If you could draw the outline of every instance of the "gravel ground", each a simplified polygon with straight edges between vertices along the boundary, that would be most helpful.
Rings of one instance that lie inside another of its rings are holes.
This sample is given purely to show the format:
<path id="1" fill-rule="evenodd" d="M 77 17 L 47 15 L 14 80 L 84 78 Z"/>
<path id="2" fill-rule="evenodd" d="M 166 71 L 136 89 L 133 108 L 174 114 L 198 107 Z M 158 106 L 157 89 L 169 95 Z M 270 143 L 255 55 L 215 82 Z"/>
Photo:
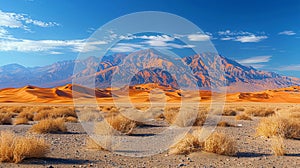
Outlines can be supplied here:
<path id="1" fill-rule="evenodd" d="M 166 151 L 160 153 L 152 156 L 144 157 L 130 157 L 124 156 L 108 151 L 99 151 L 89 150 L 85 148 L 85 140 L 88 136 L 82 128 L 80 123 L 67 123 L 68 133 L 60 134 L 49 134 L 35 135 L 46 139 L 52 146 L 51 151 L 46 158 L 24 160 L 21 164 L 5 163 L 1 163 L 0 167 L 26 167 L 30 168 L 39 167 L 109 167 L 173 167 L 257 167 L 300 167 L 300 140 L 285 140 L 288 155 L 278 157 L 273 155 L 270 149 L 270 140 L 259 137 L 255 137 L 255 128 L 260 118 L 256 118 L 252 121 L 235 121 L 233 116 L 226 116 L 221 119 L 234 124 L 242 124 L 242 127 L 218 127 L 216 131 L 226 133 L 235 139 L 238 145 L 238 154 L 234 157 L 218 155 L 204 152 L 198 152 L 187 155 L 168 155 Z M 8 125 L 1 125 L 0 130 L 11 130 L 20 135 L 25 135 L 27 131 L 31 126 L 29 125 L 20 125 L 16 126 Z M 150 126 L 138 128 L 134 131 L 135 136 L 141 136 L 148 133 L 148 136 L 158 132 L 159 129 L 163 130 L 167 127 L 151 127 Z M 154 144 L 159 145 L 160 142 L 153 142 Z"/>

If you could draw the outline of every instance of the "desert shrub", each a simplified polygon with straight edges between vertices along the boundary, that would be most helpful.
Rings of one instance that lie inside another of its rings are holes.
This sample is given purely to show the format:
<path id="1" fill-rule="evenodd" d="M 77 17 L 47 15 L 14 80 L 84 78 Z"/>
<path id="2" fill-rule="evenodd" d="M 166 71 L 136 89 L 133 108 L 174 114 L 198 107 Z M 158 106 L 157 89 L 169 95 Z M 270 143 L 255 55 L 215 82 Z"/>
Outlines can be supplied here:
<path id="1" fill-rule="evenodd" d="M 72 116 L 67 116 L 69 117 L 65 117 L 65 122 L 69 122 L 76 123 L 78 122 L 78 119 L 77 118 Z"/>
<path id="2" fill-rule="evenodd" d="M 43 119 L 52 118 L 57 118 L 73 116 L 71 117 L 77 117 L 76 113 L 73 107 L 57 107 L 55 108 L 44 108 L 44 110 L 40 110 L 34 115 L 33 119 L 34 121 L 38 121 Z"/>
<path id="3" fill-rule="evenodd" d="M 45 157 L 45 155 L 49 152 L 50 146 L 43 139 L 32 137 L 22 136 L 18 136 L 15 134 L 11 132 L 6 131 L 2 131 L 0 134 L 0 158 L 1 162 L 13 162 L 18 163 L 27 158 L 40 158 Z"/>
<path id="4" fill-rule="evenodd" d="M 228 136 L 222 133 L 217 133 L 215 132 L 206 139 L 204 145 L 204 149 L 205 151 L 214 153 L 223 155 L 227 155 L 231 156 L 235 155 L 237 151 L 236 144 L 234 140 Z"/>
<path id="5" fill-rule="evenodd" d="M 220 121 L 217 125 L 217 126 L 222 127 L 234 127 L 236 126 L 225 121 Z"/>
<path id="6" fill-rule="evenodd" d="M 89 137 L 87 138 L 86 139 L 86 147 L 87 149 L 98 150 L 106 150 L 91 138 Z"/>
<path id="7" fill-rule="evenodd" d="M 66 132 L 67 130 L 65 123 L 64 118 L 58 118 L 54 119 L 50 118 L 49 119 L 45 119 L 40 121 L 36 124 L 33 125 L 29 131 L 31 132 L 38 133 L 57 133 Z"/>
<path id="8" fill-rule="evenodd" d="M 236 107 L 236 111 L 245 111 L 245 108 L 243 107 Z"/>
<path id="9" fill-rule="evenodd" d="M 252 120 L 252 118 L 246 114 L 244 113 L 242 114 L 236 115 L 235 118 L 237 120 Z"/>
<path id="10" fill-rule="evenodd" d="M 28 119 L 26 118 L 21 118 L 17 117 L 19 118 L 15 118 L 13 124 L 15 125 L 19 125 L 24 124 L 22 125 L 28 124 Z"/>
<path id="11" fill-rule="evenodd" d="M 80 113 L 79 117 L 80 121 L 87 121 L 85 122 L 91 121 L 95 121 L 102 118 L 102 115 L 98 112 L 89 111 L 85 112 L 80 112 Z"/>
<path id="12" fill-rule="evenodd" d="M 252 116 L 261 117 L 265 117 L 270 116 L 275 114 L 275 112 L 274 108 L 258 107 L 254 108 L 250 108 L 245 111 L 245 113 Z"/>
<path id="13" fill-rule="evenodd" d="M 134 128 L 137 127 L 137 123 L 136 122 L 125 117 L 121 115 L 111 115 L 104 120 L 95 124 L 95 133 L 98 134 L 124 134 L 128 135 L 131 134 Z"/>
<path id="14" fill-rule="evenodd" d="M 115 113 L 119 111 L 117 107 L 113 106 L 100 106 L 100 110 L 103 112 L 115 112 Z"/>
<path id="15" fill-rule="evenodd" d="M 238 113 L 233 109 L 229 108 L 225 108 L 223 111 L 222 115 L 227 116 L 234 116 Z"/>
<path id="16" fill-rule="evenodd" d="M 203 143 L 200 143 L 196 137 L 189 133 L 186 136 L 177 143 L 171 146 L 169 150 L 169 153 L 172 154 L 188 154 L 196 151 L 200 151 L 203 145 Z"/>
<path id="17" fill-rule="evenodd" d="M 3 125 L 7 125 L 12 124 L 12 115 L 9 113 L 0 113 L 0 124 Z"/>
<path id="18" fill-rule="evenodd" d="M 207 115 L 207 111 L 199 111 L 196 115 L 198 116 L 195 116 L 195 114 L 194 112 L 186 111 L 181 111 L 181 113 L 180 114 L 178 110 L 177 112 L 177 108 L 174 108 L 173 112 L 171 107 L 168 110 L 163 113 L 165 119 L 169 124 L 173 124 L 181 127 L 190 126 L 202 126 L 206 120 Z M 181 116 L 178 116 L 179 115 Z"/>
<path id="19" fill-rule="evenodd" d="M 278 115 L 274 115 L 266 118 L 262 118 L 259 123 L 256 129 L 256 134 L 259 136 L 263 136 L 269 138 L 275 136 L 281 136 L 285 138 L 294 138 L 296 139 L 300 137 L 300 120 L 298 120 L 294 118 L 287 117 L 283 117 Z"/>
<path id="20" fill-rule="evenodd" d="M 18 114 L 18 118 L 25 118 L 29 120 L 29 121 L 33 121 L 34 114 L 32 113 L 34 112 L 26 111 L 22 111 L 22 112 Z"/>
<path id="21" fill-rule="evenodd" d="M 275 136 L 277 137 L 273 137 L 271 141 L 271 149 L 273 152 L 275 156 L 281 156 L 285 155 L 285 148 L 283 138 L 279 136 Z"/>

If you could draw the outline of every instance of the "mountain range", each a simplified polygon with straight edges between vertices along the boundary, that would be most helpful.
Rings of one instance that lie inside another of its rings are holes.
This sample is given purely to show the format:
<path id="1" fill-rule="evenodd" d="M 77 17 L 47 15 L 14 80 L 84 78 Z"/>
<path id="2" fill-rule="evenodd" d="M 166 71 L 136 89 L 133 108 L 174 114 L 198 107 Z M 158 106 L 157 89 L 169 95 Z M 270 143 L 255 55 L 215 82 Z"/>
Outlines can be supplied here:
<path id="1" fill-rule="evenodd" d="M 228 92 L 255 91 L 281 88 L 300 84 L 300 80 L 296 78 L 284 76 L 271 72 L 258 70 L 252 67 L 245 66 L 240 64 L 235 61 L 214 53 L 204 53 L 175 59 L 168 55 L 154 49 L 147 49 L 126 54 L 120 53 L 105 56 L 101 59 L 96 57 L 89 57 L 85 59 L 57 62 L 51 65 L 40 67 L 26 67 L 16 64 L 11 64 L 0 67 L 0 88 L 24 87 L 26 85 L 32 85 L 42 87 L 56 87 L 72 83 L 72 80 L 79 81 L 90 81 L 87 79 L 94 78 L 96 88 L 106 88 L 111 87 L 112 80 L 114 86 L 131 85 L 135 85 L 149 83 L 156 83 L 178 89 L 182 87 L 187 87 L 196 84 L 201 89 L 208 89 L 211 87 L 220 87 L 226 85 Z"/>

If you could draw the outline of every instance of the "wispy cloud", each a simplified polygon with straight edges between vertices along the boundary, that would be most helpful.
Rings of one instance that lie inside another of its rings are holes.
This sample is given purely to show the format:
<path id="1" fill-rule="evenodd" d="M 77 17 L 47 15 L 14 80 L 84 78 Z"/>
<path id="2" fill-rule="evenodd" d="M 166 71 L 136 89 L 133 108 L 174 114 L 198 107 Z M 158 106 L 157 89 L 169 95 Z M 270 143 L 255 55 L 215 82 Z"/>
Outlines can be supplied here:
<path id="1" fill-rule="evenodd" d="M 86 52 L 99 49 L 99 45 L 106 44 L 106 42 L 104 41 L 94 41 L 88 42 L 87 43 L 85 39 L 75 40 L 35 40 L 21 39 L 11 38 L 13 39 L 5 40 L 1 40 L 0 43 L 0 51 L 8 51 L 29 52 L 47 52 L 51 54 L 58 54 L 59 51 L 54 51 L 57 50 L 69 50 L 73 52 Z"/>
<path id="2" fill-rule="evenodd" d="M 280 32 L 277 34 L 282 35 L 288 35 L 289 36 L 296 35 L 296 33 L 295 32 L 290 30 L 288 30 Z"/>
<path id="3" fill-rule="evenodd" d="M 32 24 L 33 25 L 41 27 L 45 27 L 58 26 L 59 24 L 55 22 L 46 22 L 38 20 L 31 19 L 28 15 L 24 14 L 20 14 L 9 12 L 3 12 L 1 9 L 0 12 L 0 27 L 17 28 L 22 28 L 26 30 L 29 30 L 28 25 Z"/>
<path id="4" fill-rule="evenodd" d="M 300 71 L 300 64 L 294 64 L 296 65 L 292 65 L 282 66 L 278 68 L 277 69 L 277 70 L 282 71 Z"/>
<path id="5" fill-rule="evenodd" d="M 266 63 L 270 61 L 272 56 L 254 56 L 256 57 L 252 57 L 240 60 L 237 60 L 237 62 L 246 66 L 251 66 L 255 68 L 261 68 L 265 66 L 264 64 L 260 64 L 262 63 Z"/>
<path id="6" fill-rule="evenodd" d="M 269 37 L 263 34 L 265 33 L 261 33 L 255 34 L 250 32 L 242 31 L 233 31 L 228 30 L 224 31 L 219 31 L 218 34 L 220 36 L 220 40 L 226 41 L 230 40 L 233 41 L 237 41 L 243 43 L 250 43 L 259 42 L 263 40 L 268 38 Z"/>
<path id="7" fill-rule="evenodd" d="M 206 41 L 210 40 L 211 37 L 209 35 L 205 34 L 191 34 L 187 36 L 190 41 Z"/>

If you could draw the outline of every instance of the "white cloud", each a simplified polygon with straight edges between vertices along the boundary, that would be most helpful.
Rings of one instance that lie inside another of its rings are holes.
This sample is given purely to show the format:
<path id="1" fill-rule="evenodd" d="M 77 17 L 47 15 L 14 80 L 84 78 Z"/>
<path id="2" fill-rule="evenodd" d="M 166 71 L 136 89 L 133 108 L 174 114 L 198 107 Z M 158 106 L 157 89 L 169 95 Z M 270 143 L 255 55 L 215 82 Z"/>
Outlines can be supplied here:
<path id="1" fill-rule="evenodd" d="M 291 65 L 279 67 L 277 70 L 282 71 L 300 71 L 300 64 L 295 64 L 297 65 Z"/>
<path id="2" fill-rule="evenodd" d="M 234 41 L 238 41 L 244 43 L 255 42 L 259 42 L 263 40 L 269 38 L 266 36 L 260 36 L 252 35 L 248 35 L 246 36 L 239 36 L 234 39 Z"/>
<path id="3" fill-rule="evenodd" d="M 236 61 L 242 64 L 250 64 L 261 63 L 265 63 L 270 61 L 272 56 L 257 56 L 248 58 L 245 59 Z"/>
<path id="4" fill-rule="evenodd" d="M 1 9 L 0 12 L 0 27 L 17 28 L 19 28 L 28 29 L 26 25 L 30 24 L 41 27 L 45 27 L 58 26 L 59 24 L 55 22 L 45 22 L 38 20 L 31 19 L 31 18 L 24 14 L 20 14 L 9 12 L 3 12 Z"/>
<path id="5" fill-rule="evenodd" d="M 285 31 L 280 32 L 277 34 L 282 35 L 289 35 L 289 36 L 297 34 L 293 31 L 287 30 Z"/>
<path id="6" fill-rule="evenodd" d="M 111 48 L 111 51 L 114 52 L 132 52 L 137 50 L 145 48 L 144 47 L 144 46 L 139 44 L 125 43 L 118 43 L 115 47 Z"/>
<path id="7" fill-rule="evenodd" d="M 227 41 L 229 40 L 236 41 L 244 43 L 257 42 L 259 42 L 263 40 L 268 38 L 265 34 L 264 36 L 264 32 L 258 33 L 257 35 L 253 33 L 244 31 L 234 31 L 226 30 L 224 31 L 219 31 L 218 34 L 220 36 L 220 40 Z"/>
<path id="8" fill-rule="evenodd" d="M 210 36 L 206 34 L 191 34 L 187 36 L 190 41 L 206 41 L 210 40 Z"/>
<path id="9" fill-rule="evenodd" d="M 36 40 L 20 39 L 12 38 L 14 39 L 6 40 L 1 40 L 0 43 L 0 51 L 8 51 L 29 52 L 41 52 L 45 51 L 50 53 L 52 52 L 53 54 L 53 50 L 68 49 L 74 52 L 86 52 L 95 50 L 100 49 L 98 45 L 106 44 L 106 42 L 104 41 L 96 41 L 88 42 L 87 43 L 85 39 L 75 40 Z"/>

